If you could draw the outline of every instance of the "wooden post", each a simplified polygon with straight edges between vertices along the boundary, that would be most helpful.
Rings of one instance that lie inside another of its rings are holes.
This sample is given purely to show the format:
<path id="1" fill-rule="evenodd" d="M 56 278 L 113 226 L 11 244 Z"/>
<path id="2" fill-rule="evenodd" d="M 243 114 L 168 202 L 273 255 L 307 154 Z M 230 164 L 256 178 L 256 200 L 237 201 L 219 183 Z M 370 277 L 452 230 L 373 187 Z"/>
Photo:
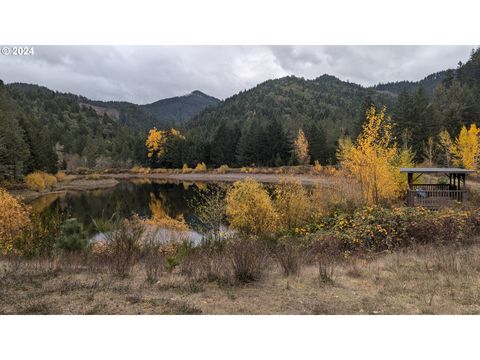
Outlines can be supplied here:
<path id="1" fill-rule="evenodd" d="M 413 180 L 413 173 L 409 172 L 408 175 L 408 189 L 410 190 L 414 189 L 412 188 Z"/>

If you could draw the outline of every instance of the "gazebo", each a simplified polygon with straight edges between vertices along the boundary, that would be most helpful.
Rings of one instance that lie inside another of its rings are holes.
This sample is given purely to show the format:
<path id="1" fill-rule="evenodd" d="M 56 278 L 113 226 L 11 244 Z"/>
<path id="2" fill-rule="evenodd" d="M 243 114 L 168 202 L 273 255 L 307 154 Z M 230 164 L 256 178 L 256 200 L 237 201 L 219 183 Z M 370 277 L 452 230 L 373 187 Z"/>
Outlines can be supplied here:
<path id="1" fill-rule="evenodd" d="M 437 209 L 443 206 L 451 205 L 456 202 L 464 202 L 466 190 L 465 182 L 467 174 L 473 173 L 476 171 L 458 168 L 401 168 L 400 173 L 407 173 L 408 179 L 407 202 L 407 206 L 419 206 L 432 209 Z M 423 174 L 442 175 L 448 179 L 448 183 L 426 184 L 413 183 Z"/>

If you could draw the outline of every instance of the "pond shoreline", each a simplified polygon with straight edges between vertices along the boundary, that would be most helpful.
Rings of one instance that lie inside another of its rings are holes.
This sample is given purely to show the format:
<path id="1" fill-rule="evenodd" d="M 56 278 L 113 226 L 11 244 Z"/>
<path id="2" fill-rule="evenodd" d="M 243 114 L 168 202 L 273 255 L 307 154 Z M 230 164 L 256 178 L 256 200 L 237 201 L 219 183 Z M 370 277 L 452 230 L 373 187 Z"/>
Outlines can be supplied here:
<path id="1" fill-rule="evenodd" d="M 98 174 L 96 179 L 89 179 L 89 175 L 76 175 L 73 180 L 66 182 L 59 182 L 53 190 L 49 191 L 47 190 L 39 192 L 33 191 L 26 189 L 14 190 L 10 190 L 10 193 L 15 196 L 20 197 L 26 202 L 30 202 L 42 196 L 56 193 L 75 192 L 81 192 L 85 191 L 107 189 L 115 187 L 121 181 L 128 181 L 138 179 L 146 179 L 170 182 L 174 183 L 185 182 L 226 183 L 230 183 L 248 178 L 252 178 L 262 183 L 269 184 L 274 184 L 278 183 L 285 178 L 292 178 L 307 186 L 318 185 L 328 186 L 331 185 L 330 176 L 306 174 L 275 174 L 253 173 L 227 173 L 223 174 L 206 172 L 208 173 L 189 173 L 185 174 L 167 173 L 139 174 L 126 173 L 112 174 Z"/>
<path id="2" fill-rule="evenodd" d="M 119 181 L 110 177 L 108 178 L 101 178 L 97 180 L 87 179 L 87 176 L 79 176 L 70 182 L 59 182 L 53 190 L 47 190 L 38 192 L 27 189 L 15 190 L 10 190 L 10 193 L 15 196 L 22 198 L 22 200 L 28 203 L 42 196 L 53 194 L 60 194 L 68 192 L 80 192 L 93 190 L 106 189 L 114 187 L 119 184 Z"/>
<path id="3" fill-rule="evenodd" d="M 186 174 L 166 173 L 140 174 L 125 173 L 104 175 L 114 179 L 121 180 L 127 180 L 131 179 L 142 178 L 175 182 L 189 181 L 192 182 L 205 182 L 209 183 L 216 182 L 233 182 L 246 179 L 247 178 L 252 178 L 259 182 L 273 184 L 278 183 L 285 178 L 293 178 L 299 181 L 304 185 L 329 184 L 329 176 L 306 174 L 276 174 L 254 173 L 227 173 L 223 174 L 206 172 L 208 173 L 184 173 Z"/>

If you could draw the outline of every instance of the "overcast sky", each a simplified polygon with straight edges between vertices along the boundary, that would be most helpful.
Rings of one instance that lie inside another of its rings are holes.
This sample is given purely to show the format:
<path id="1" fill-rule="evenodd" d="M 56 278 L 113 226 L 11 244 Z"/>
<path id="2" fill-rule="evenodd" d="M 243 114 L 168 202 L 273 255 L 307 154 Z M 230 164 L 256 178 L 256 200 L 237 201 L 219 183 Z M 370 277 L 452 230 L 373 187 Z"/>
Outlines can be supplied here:
<path id="1" fill-rule="evenodd" d="M 153 102 L 163 98 L 187 94 L 194 90 L 200 90 L 210 95 L 223 99 L 266 80 L 291 75 L 312 79 L 326 73 L 342 79 L 368 86 L 383 82 L 403 80 L 418 80 L 434 72 L 455 67 L 459 61 L 465 62 L 474 46 L 152 46 L 148 47 L 140 46 L 34 46 L 34 56 L 0 56 L 0 79 L 7 83 L 22 82 L 39 84 L 54 90 L 79 94 L 95 100 L 123 100 L 141 104 Z"/>

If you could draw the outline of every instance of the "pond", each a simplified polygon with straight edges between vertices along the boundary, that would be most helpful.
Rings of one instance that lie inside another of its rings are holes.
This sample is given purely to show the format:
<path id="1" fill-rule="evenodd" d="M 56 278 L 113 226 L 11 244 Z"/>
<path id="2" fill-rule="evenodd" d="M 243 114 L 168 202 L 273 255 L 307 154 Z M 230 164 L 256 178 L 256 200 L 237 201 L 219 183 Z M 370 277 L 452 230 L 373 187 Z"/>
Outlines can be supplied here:
<path id="1" fill-rule="evenodd" d="M 99 219 L 108 220 L 115 214 L 123 218 L 136 214 L 143 218 L 152 216 L 163 217 L 167 216 L 177 220 L 181 215 L 192 230 L 189 235 L 195 242 L 202 238 L 197 232 L 193 231 L 199 223 L 192 206 L 199 201 L 198 192 L 219 186 L 212 184 L 183 182 L 179 183 L 157 182 L 146 179 L 137 179 L 133 181 L 122 181 L 113 188 L 89 191 L 60 193 L 45 195 L 36 199 L 30 203 L 34 210 L 45 215 L 60 213 L 67 218 L 75 218 L 80 221 L 91 235 L 95 235 L 96 231 L 93 220 Z"/>

